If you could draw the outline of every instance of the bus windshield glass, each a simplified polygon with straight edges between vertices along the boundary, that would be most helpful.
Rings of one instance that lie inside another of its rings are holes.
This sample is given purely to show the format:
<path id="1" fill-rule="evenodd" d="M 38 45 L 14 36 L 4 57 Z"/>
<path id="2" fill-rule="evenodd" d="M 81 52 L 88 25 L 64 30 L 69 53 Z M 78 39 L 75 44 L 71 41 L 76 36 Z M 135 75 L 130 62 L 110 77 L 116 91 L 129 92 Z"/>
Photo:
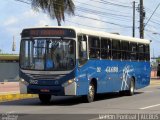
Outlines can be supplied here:
<path id="1" fill-rule="evenodd" d="M 70 39 L 51 39 L 47 38 L 45 39 L 26 39 L 21 41 L 20 62 L 20 67 L 23 69 L 29 70 L 54 71 L 65 71 L 74 69 L 75 65 L 75 60 L 76 56 L 75 51 L 75 41 Z"/>

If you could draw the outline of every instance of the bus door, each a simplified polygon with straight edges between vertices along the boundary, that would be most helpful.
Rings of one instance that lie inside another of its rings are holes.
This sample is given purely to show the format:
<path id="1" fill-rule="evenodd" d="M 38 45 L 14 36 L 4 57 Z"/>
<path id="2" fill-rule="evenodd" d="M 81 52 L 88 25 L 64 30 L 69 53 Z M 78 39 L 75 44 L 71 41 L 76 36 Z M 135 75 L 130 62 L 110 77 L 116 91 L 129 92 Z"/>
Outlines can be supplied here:
<path id="1" fill-rule="evenodd" d="M 77 82 L 78 87 L 77 90 L 77 95 L 83 95 L 87 94 L 88 90 L 88 65 L 86 64 L 88 60 L 88 51 L 87 53 L 88 49 L 87 51 L 88 46 L 87 48 L 88 43 L 87 38 L 89 38 L 85 35 L 81 35 L 79 36 L 78 37 L 78 64 L 77 77 L 78 81 Z"/>

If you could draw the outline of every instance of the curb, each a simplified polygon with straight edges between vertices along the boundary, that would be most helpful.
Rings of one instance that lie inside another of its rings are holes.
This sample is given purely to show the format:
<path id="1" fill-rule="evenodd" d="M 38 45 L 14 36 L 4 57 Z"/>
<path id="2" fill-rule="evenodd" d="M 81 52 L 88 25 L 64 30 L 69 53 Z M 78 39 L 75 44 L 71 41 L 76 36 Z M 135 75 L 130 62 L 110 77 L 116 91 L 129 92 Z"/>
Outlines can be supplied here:
<path id="1" fill-rule="evenodd" d="M 151 80 L 150 83 L 150 87 L 152 85 L 156 85 L 160 86 L 160 80 Z"/>
<path id="2" fill-rule="evenodd" d="M 27 99 L 32 98 L 36 98 L 39 96 L 35 94 L 22 94 L 16 93 L 18 94 L 12 94 L 2 95 L 4 94 L 0 95 L 0 102 L 5 102 L 14 100 Z"/>
<path id="3" fill-rule="evenodd" d="M 150 80 L 151 83 L 160 83 L 160 80 Z"/>

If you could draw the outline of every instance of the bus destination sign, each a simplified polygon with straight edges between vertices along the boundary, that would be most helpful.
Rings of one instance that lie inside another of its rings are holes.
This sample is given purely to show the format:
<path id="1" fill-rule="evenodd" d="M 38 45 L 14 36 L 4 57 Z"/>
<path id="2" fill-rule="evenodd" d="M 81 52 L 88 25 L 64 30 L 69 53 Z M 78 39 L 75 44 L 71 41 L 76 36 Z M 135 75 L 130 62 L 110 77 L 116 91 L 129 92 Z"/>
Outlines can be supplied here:
<path id="1" fill-rule="evenodd" d="M 75 38 L 76 36 L 75 31 L 71 29 L 67 29 L 53 28 L 46 28 L 48 29 L 44 28 L 41 28 L 37 29 L 24 29 L 22 32 L 22 37 L 68 37 Z"/>

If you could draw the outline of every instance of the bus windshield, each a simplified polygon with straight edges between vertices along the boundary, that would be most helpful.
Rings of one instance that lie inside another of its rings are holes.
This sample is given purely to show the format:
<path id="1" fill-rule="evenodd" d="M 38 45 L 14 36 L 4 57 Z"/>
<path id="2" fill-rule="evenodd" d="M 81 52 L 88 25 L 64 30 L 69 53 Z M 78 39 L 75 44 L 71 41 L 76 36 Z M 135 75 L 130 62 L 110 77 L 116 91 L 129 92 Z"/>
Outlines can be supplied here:
<path id="1" fill-rule="evenodd" d="M 75 45 L 76 45 L 74 40 L 68 39 L 57 39 L 48 38 L 44 39 L 26 39 L 21 41 L 20 62 L 20 66 L 22 69 L 31 70 L 57 71 L 65 71 L 74 69 L 75 65 Z"/>

